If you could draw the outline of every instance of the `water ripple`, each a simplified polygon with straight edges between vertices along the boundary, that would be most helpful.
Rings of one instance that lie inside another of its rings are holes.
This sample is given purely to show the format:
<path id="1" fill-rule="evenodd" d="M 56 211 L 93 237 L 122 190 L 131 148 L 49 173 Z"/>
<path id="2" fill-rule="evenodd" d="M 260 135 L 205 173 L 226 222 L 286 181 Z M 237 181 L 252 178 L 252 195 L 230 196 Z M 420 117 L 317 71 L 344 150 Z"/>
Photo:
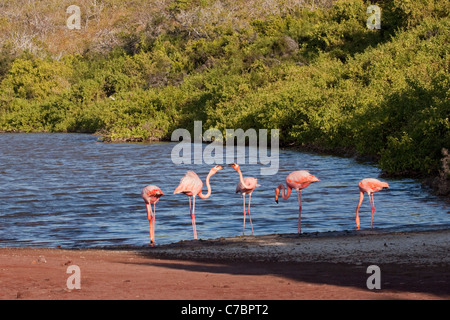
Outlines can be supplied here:
<path id="1" fill-rule="evenodd" d="M 149 242 L 149 229 L 144 203 L 139 193 L 146 184 L 157 184 L 165 193 L 156 207 L 156 244 L 169 243 L 193 238 L 187 196 L 182 194 L 172 195 L 173 191 L 187 170 L 193 170 L 204 180 L 211 166 L 206 164 L 198 165 L 174 165 L 169 156 L 176 143 L 132 144 L 113 144 L 99 143 L 95 136 L 79 134 L 0 134 L 0 246 L 71 247 L 89 247 L 124 244 L 129 245 L 142 245 Z M 280 154 L 280 171 L 274 176 L 260 176 L 260 165 L 240 164 L 244 175 L 257 177 L 261 186 L 253 192 L 251 213 L 255 234 L 280 233 L 293 233 L 297 231 L 298 204 L 295 193 L 286 201 L 280 199 L 278 206 L 274 201 L 274 188 L 283 182 L 287 174 L 295 170 L 308 170 L 322 180 L 303 190 L 302 232 L 319 232 L 355 229 L 355 208 L 359 198 L 357 183 L 364 177 L 378 177 L 380 170 L 369 164 L 357 163 L 352 159 L 282 150 Z M 448 204 L 422 189 L 418 181 L 411 179 L 387 179 L 391 189 L 374 194 L 376 209 L 374 224 L 376 228 L 390 228 L 406 230 L 420 230 L 426 228 L 448 228 L 450 223 Z M 242 197 L 234 192 L 239 176 L 232 168 L 227 167 L 211 178 L 213 193 L 210 199 L 196 199 L 196 216 L 198 236 L 203 239 L 240 235 L 242 231 Z M 370 203 L 366 198 L 360 212 L 362 230 L 370 227 Z M 246 233 L 250 234 L 250 225 L 247 218 Z"/>

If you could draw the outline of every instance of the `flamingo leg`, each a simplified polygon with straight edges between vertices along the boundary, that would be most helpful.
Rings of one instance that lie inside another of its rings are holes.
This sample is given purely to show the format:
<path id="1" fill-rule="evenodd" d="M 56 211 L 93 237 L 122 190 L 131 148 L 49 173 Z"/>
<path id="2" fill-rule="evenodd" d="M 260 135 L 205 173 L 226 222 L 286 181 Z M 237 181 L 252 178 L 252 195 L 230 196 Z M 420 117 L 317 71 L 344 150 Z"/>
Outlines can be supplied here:
<path id="1" fill-rule="evenodd" d="M 192 217 L 192 213 L 191 200 L 191 196 L 188 196 L 189 200 L 189 204 L 190 214 Z"/>
<path id="2" fill-rule="evenodd" d="M 194 239 L 197 240 L 196 221 L 195 223 L 195 194 L 193 197 L 193 205 L 191 215 L 192 224 L 193 228 Z"/>
<path id="3" fill-rule="evenodd" d="M 371 194 L 369 194 L 369 196 L 371 207 L 371 230 L 373 227 L 373 222 L 375 210 L 374 200 L 373 197 L 373 193 Z"/>
<path id="4" fill-rule="evenodd" d="M 150 243 L 153 247 L 154 244 L 153 229 L 154 228 L 153 223 L 153 215 L 151 207 L 151 204 L 147 203 L 146 202 L 147 213 L 147 217 L 149 221 L 150 231 L 149 230 L 150 238 Z"/>
<path id="5" fill-rule="evenodd" d="M 299 204 L 299 208 L 298 225 L 298 234 L 302 233 L 301 232 L 301 212 L 302 208 L 301 197 L 301 190 L 297 189 L 298 200 Z"/>
<path id="6" fill-rule="evenodd" d="M 252 193 L 249 194 L 248 209 L 248 213 L 251 226 L 252 234 L 253 236 L 253 229 L 251 217 L 250 212 L 250 207 L 251 197 Z"/>
<path id="7" fill-rule="evenodd" d="M 153 245 L 155 242 L 155 226 L 156 210 L 156 203 L 154 203 L 153 206 L 153 210 L 152 221 L 153 227 L 152 231 Z"/>
<path id="8" fill-rule="evenodd" d="M 364 198 L 364 193 L 362 192 L 360 192 L 360 198 L 359 202 L 357 206 L 356 213 L 356 230 L 359 230 L 360 228 L 359 210 L 360 207 Z"/>
<path id="9" fill-rule="evenodd" d="M 242 194 L 243 200 L 243 235 L 245 235 L 245 220 L 246 216 L 245 205 L 245 193 Z"/>

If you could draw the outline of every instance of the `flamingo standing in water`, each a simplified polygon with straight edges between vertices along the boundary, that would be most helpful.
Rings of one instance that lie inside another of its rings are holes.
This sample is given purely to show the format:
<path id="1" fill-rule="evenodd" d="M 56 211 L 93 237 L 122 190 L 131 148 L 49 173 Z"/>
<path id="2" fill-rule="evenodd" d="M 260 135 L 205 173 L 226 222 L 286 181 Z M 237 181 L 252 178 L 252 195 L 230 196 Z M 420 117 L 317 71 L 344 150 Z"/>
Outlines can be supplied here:
<path id="1" fill-rule="evenodd" d="M 302 208 L 301 197 L 301 190 L 305 188 L 310 184 L 314 182 L 320 181 L 318 178 L 308 172 L 308 171 L 303 170 L 299 171 L 295 171 L 289 174 L 286 178 L 287 194 L 285 194 L 285 189 L 283 184 L 280 184 L 275 190 L 275 200 L 278 204 L 278 197 L 281 189 L 283 190 L 281 195 L 284 200 L 287 200 L 291 194 L 292 189 L 295 189 L 297 192 L 299 206 L 298 227 L 298 233 L 301 234 L 301 212 Z"/>
<path id="2" fill-rule="evenodd" d="M 388 183 L 379 181 L 379 180 L 372 178 L 367 178 L 360 181 L 359 183 L 360 197 L 359 202 L 356 209 L 356 222 L 357 230 L 361 229 L 360 228 L 359 209 L 362 203 L 364 196 L 365 191 L 368 195 L 371 207 L 371 230 L 373 226 L 373 221 L 375 209 L 373 195 L 373 193 L 381 190 L 384 188 L 389 188 Z"/>
<path id="3" fill-rule="evenodd" d="M 247 193 L 249 197 L 248 204 L 248 213 L 251 226 L 252 234 L 253 236 L 253 229 L 250 212 L 250 207 L 251 197 L 252 193 L 256 187 L 260 186 L 261 185 L 257 184 L 257 179 L 252 177 L 245 177 L 244 179 L 239 165 L 235 163 L 228 165 L 233 167 L 239 174 L 240 178 L 240 182 L 238 184 L 236 188 L 236 193 L 241 193 L 243 197 L 243 235 L 245 235 L 245 219 L 246 214 L 245 207 L 245 196 Z"/>
<path id="4" fill-rule="evenodd" d="M 206 179 L 207 190 L 209 190 L 205 196 L 202 192 L 203 183 L 195 172 L 191 171 L 187 171 L 187 172 L 180 181 L 180 183 L 174 191 L 174 194 L 181 193 L 186 194 L 189 198 L 189 206 L 193 229 L 194 237 L 195 241 L 197 239 L 197 235 L 195 219 L 195 199 L 196 195 L 203 199 L 209 198 L 211 194 L 211 187 L 209 181 L 211 176 L 215 174 L 220 170 L 223 169 L 219 164 L 211 169 Z M 191 207 L 191 197 L 193 197 L 193 204 Z"/>
<path id="5" fill-rule="evenodd" d="M 164 194 L 160 188 L 154 185 L 148 185 L 142 190 L 141 195 L 144 200 L 146 204 L 147 213 L 147 217 L 149 221 L 150 227 L 150 233 L 151 245 L 153 246 L 155 242 L 154 239 L 155 217 L 156 213 L 156 209 L 155 205 Z M 153 210 L 152 212 L 151 204 L 153 204 Z"/>

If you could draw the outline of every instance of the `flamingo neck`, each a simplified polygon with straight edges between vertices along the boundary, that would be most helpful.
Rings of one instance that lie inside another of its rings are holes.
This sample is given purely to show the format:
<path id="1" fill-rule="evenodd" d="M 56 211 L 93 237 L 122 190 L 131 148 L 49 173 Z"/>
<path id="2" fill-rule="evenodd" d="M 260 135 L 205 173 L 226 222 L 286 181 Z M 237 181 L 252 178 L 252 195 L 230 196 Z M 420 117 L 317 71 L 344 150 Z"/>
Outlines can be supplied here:
<path id="1" fill-rule="evenodd" d="M 208 190 L 207 194 L 203 194 L 201 191 L 198 195 L 201 199 L 206 199 L 210 197 L 212 190 L 211 191 L 210 181 L 209 183 L 210 178 L 215 172 L 213 174 L 212 170 L 211 170 L 208 175 L 206 179 L 206 183 L 207 189 Z"/>
<path id="2" fill-rule="evenodd" d="M 282 189 L 281 195 L 284 200 L 286 200 L 290 197 L 292 190 L 293 189 L 288 186 L 287 187 L 287 192 L 286 194 L 286 190 L 283 184 L 281 184 L 277 187 Z"/>
<path id="3" fill-rule="evenodd" d="M 151 204 L 150 203 L 146 203 L 147 215 L 148 220 L 150 221 L 153 214 L 151 207 Z"/>
<path id="4" fill-rule="evenodd" d="M 359 209 L 363 201 L 364 197 L 364 194 L 361 190 L 360 195 L 360 197 L 359 202 L 356 209 L 356 213 L 358 216 L 359 210 Z"/>

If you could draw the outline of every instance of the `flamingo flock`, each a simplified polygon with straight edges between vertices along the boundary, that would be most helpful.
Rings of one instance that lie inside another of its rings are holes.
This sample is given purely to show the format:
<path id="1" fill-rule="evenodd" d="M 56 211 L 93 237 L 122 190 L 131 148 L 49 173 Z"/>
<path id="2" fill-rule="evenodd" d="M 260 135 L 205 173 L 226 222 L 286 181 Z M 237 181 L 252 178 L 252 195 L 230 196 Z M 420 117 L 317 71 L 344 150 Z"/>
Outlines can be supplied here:
<path id="1" fill-rule="evenodd" d="M 189 170 L 181 179 L 179 184 L 175 189 L 173 194 L 183 193 L 189 197 L 189 208 L 193 231 L 194 239 L 197 240 L 197 234 L 195 218 L 195 199 L 197 195 L 202 199 L 210 198 L 212 191 L 209 178 L 224 168 L 219 165 L 215 165 L 209 172 L 206 178 L 207 194 L 202 194 L 203 182 L 195 172 Z M 286 187 L 282 184 L 278 185 L 275 190 L 275 201 L 278 205 L 279 194 L 285 200 L 289 199 L 293 188 L 297 193 L 299 207 L 298 222 L 298 234 L 301 234 L 301 220 L 302 204 L 301 191 L 312 183 L 320 181 L 317 177 L 304 170 L 290 172 L 285 179 Z M 239 181 L 236 187 L 236 193 L 240 193 L 243 198 L 243 235 L 245 235 L 245 228 L 246 214 L 248 213 L 252 234 L 253 236 L 253 227 L 250 212 L 250 208 L 251 196 L 256 187 L 260 186 L 256 178 L 252 177 L 244 177 L 238 164 L 234 163 L 229 165 L 239 173 Z M 371 207 L 371 230 L 373 227 L 373 220 L 375 211 L 375 207 L 373 197 L 373 193 L 389 187 L 388 183 L 372 178 L 367 178 L 359 181 L 360 198 L 356 210 L 356 230 L 360 230 L 359 210 L 364 198 L 364 193 L 368 194 Z M 156 204 L 164 194 L 160 188 L 154 185 L 148 185 L 142 190 L 141 195 L 146 205 L 147 212 L 150 228 L 150 243 L 152 247 L 155 243 L 155 226 Z M 248 205 L 246 212 L 245 199 L 248 194 Z"/>

